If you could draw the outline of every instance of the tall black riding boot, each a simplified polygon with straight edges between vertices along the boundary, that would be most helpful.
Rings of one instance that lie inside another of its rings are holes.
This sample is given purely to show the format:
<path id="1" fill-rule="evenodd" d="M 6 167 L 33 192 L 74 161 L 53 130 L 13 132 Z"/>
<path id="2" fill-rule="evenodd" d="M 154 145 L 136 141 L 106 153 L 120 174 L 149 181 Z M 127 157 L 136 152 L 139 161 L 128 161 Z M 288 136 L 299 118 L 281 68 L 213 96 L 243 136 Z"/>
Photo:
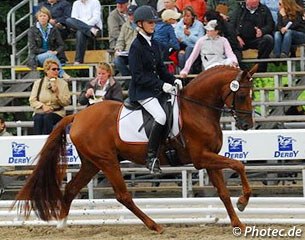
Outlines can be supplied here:
<path id="1" fill-rule="evenodd" d="M 164 126 L 156 122 L 154 122 L 151 133 L 149 138 L 148 147 L 148 151 L 146 161 L 146 166 L 150 171 L 151 174 L 161 174 L 160 163 L 159 159 L 157 157 L 158 150 L 161 140 L 163 134 Z"/>

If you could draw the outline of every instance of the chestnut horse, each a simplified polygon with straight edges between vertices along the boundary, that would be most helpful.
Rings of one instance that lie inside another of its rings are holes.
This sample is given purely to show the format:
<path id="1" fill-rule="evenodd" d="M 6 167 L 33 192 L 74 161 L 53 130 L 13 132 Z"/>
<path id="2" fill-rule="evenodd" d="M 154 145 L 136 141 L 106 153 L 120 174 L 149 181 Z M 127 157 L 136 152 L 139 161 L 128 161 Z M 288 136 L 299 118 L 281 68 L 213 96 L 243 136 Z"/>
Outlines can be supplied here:
<path id="1" fill-rule="evenodd" d="M 119 158 L 127 159 L 138 164 L 144 164 L 147 150 L 147 144 L 129 144 L 121 140 L 118 134 L 117 119 L 122 104 L 114 101 L 104 101 L 85 109 L 76 114 L 67 116 L 62 119 L 49 136 L 39 155 L 37 164 L 32 174 L 28 179 L 26 183 L 17 195 L 15 204 L 18 203 L 18 212 L 28 217 L 32 209 L 43 220 L 47 221 L 53 218 L 60 220 L 65 225 L 72 201 L 84 186 L 101 170 L 112 186 L 117 200 L 135 214 L 151 230 L 161 233 L 164 229 L 144 213 L 136 206 L 125 184 L 120 168 Z M 251 192 L 243 164 L 239 161 L 218 155 L 222 145 L 222 131 L 220 125 L 220 117 L 225 105 L 235 118 L 237 127 L 246 130 L 253 126 L 252 111 L 252 76 L 257 69 L 257 65 L 249 71 L 242 71 L 237 68 L 226 66 L 217 66 L 201 73 L 186 86 L 179 94 L 182 123 L 180 134 L 184 141 L 185 145 L 173 140 L 183 164 L 193 163 L 196 169 L 207 169 L 208 174 L 227 210 L 232 226 L 245 227 L 240 221 L 233 207 L 223 176 L 222 169 L 229 168 L 235 171 L 240 175 L 242 186 L 242 193 L 238 200 L 237 206 L 240 211 L 244 210 L 248 202 Z M 67 165 L 65 161 L 66 127 L 71 123 L 70 137 L 77 150 L 82 163 L 79 171 L 73 179 L 67 184 L 63 193 L 59 190 Z M 160 150 L 160 157 L 161 165 L 168 164 L 163 152 Z"/>

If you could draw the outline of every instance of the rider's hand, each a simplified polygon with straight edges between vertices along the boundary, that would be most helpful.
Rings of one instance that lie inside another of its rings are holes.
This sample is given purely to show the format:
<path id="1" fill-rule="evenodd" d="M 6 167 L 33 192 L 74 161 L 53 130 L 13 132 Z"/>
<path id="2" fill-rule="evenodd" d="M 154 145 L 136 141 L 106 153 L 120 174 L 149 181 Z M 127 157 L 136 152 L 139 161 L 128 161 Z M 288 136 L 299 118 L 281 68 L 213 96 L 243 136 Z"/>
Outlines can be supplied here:
<path id="1" fill-rule="evenodd" d="M 172 93 L 175 88 L 174 86 L 168 83 L 164 83 L 162 87 L 163 91 L 166 93 Z"/>
<path id="2" fill-rule="evenodd" d="M 182 90 L 183 86 L 182 81 L 179 79 L 175 79 L 174 84 L 174 85 L 179 87 L 177 88 L 180 90 Z"/>

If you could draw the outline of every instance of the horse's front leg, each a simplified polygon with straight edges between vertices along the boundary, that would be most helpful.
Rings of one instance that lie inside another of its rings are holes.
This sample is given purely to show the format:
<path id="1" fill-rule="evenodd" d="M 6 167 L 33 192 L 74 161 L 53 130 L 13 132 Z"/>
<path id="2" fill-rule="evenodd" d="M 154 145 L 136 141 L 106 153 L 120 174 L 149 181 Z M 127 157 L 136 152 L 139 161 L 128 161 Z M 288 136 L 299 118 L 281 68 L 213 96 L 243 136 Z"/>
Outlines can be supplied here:
<path id="1" fill-rule="evenodd" d="M 251 195 L 251 190 L 246 174 L 244 165 L 239 161 L 228 158 L 211 152 L 206 152 L 201 153 L 200 157 L 194 158 L 198 161 L 193 161 L 194 165 L 197 169 L 201 169 L 204 168 L 212 170 L 219 170 L 227 168 L 229 168 L 237 172 L 240 176 L 241 181 L 242 185 L 242 194 L 239 198 L 237 204 L 238 210 L 243 211 L 247 205 L 250 197 Z"/>
<path id="2" fill-rule="evenodd" d="M 231 201 L 229 192 L 226 186 L 223 176 L 222 170 L 208 169 L 207 170 L 208 174 L 211 181 L 214 186 L 217 190 L 219 196 L 225 206 L 226 209 L 231 221 L 231 225 L 234 227 L 239 227 L 243 230 L 245 229 L 245 225 L 241 223 L 234 209 Z"/>
<path id="3" fill-rule="evenodd" d="M 130 193 L 128 191 L 123 177 L 120 168 L 118 164 L 112 163 L 114 164 L 109 164 L 109 162 L 105 163 L 107 164 L 101 165 L 101 168 L 105 176 L 111 184 L 114 190 L 114 192 L 118 201 L 126 207 L 132 212 L 151 230 L 153 230 L 159 233 L 163 233 L 163 228 L 149 217 L 141 210 L 136 206 L 132 198 Z"/>

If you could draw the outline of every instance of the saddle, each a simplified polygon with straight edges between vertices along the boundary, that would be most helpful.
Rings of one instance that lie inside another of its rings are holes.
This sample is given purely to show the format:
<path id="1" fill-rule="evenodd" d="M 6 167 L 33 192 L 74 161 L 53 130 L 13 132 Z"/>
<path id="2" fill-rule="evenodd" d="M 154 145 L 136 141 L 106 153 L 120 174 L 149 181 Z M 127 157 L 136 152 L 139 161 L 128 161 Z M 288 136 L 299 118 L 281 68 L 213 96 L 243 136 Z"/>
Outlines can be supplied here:
<path id="1" fill-rule="evenodd" d="M 174 137 L 175 135 L 173 131 L 174 119 L 174 113 L 173 104 L 171 98 L 166 95 L 164 97 L 160 98 L 159 99 L 160 104 L 164 110 L 166 114 L 167 118 L 167 121 L 165 125 L 164 133 L 162 141 L 166 142 L 166 138 Z M 143 118 L 143 122 L 139 128 L 138 129 L 139 133 L 144 130 L 146 135 L 149 136 L 152 129 L 152 126 L 154 122 L 154 120 L 150 113 L 145 110 L 142 106 L 142 105 L 137 102 L 132 102 L 128 97 L 124 102 L 124 107 L 132 111 L 141 110 L 141 113 Z M 180 160 L 176 150 L 171 146 L 172 145 L 167 143 L 171 141 L 168 141 L 164 146 L 164 150 L 165 156 L 170 166 L 178 166 L 182 165 L 181 160 Z"/>
<path id="2" fill-rule="evenodd" d="M 141 104 L 137 103 L 139 102 L 131 101 L 128 97 L 124 102 L 124 106 L 128 109 L 133 111 L 138 110 L 140 109 L 142 113 L 143 119 L 143 123 L 139 129 L 138 130 L 139 132 L 144 128 L 146 135 L 149 136 L 152 129 L 152 126 L 154 122 L 154 119 L 150 113 L 143 108 Z M 165 112 L 167 121 L 166 122 L 164 132 L 164 136 L 168 136 L 172 128 L 173 124 L 173 109 L 171 99 L 165 94 L 161 96 L 163 97 L 158 98 L 159 101 L 161 106 Z"/>

